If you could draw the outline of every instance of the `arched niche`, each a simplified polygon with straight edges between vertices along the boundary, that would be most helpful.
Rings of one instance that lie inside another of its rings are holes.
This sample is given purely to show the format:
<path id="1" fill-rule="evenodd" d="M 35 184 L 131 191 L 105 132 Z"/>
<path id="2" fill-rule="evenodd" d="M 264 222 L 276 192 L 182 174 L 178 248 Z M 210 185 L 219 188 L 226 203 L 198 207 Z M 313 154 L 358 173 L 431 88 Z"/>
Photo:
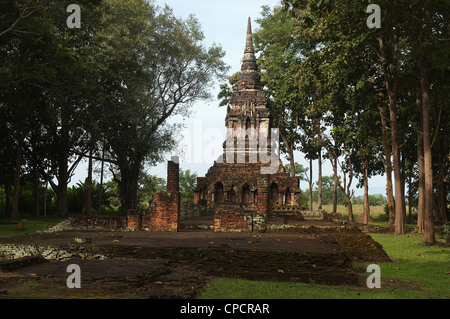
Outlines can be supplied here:
<path id="1" fill-rule="evenodd" d="M 278 187 L 277 183 L 273 182 L 272 183 L 270 187 L 270 196 L 272 203 L 272 204 L 277 205 L 278 203 L 279 198 L 278 193 Z"/>
<path id="2" fill-rule="evenodd" d="M 214 201 L 216 204 L 219 203 L 223 203 L 224 201 L 224 189 L 223 184 L 219 181 L 218 183 L 217 181 L 214 187 Z"/>
<path id="3" fill-rule="evenodd" d="M 247 184 L 244 184 L 242 190 L 242 201 L 245 205 L 246 204 L 252 203 L 252 198 L 250 188 Z"/>
<path id="4" fill-rule="evenodd" d="M 284 201 L 286 205 L 290 205 L 291 203 L 291 191 L 289 187 L 288 187 L 285 192 L 285 199 Z"/>
<path id="5" fill-rule="evenodd" d="M 228 201 L 232 203 L 234 203 L 238 201 L 238 199 L 235 187 L 233 186 L 232 186 L 228 193 Z"/>

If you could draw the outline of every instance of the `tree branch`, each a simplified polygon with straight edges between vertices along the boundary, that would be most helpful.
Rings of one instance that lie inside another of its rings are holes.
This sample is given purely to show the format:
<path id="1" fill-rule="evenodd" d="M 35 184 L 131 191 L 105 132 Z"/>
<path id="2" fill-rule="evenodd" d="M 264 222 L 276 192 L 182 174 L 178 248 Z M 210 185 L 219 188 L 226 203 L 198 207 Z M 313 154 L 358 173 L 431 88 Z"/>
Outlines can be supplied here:
<path id="1" fill-rule="evenodd" d="M 33 1 L 34 0 L 28 0 L 25 4 L 23 9 L 21 11 L 18 18 L 5 30 L 1 32 L 0 33 L 0 37 L 13 30 L 19 22 L 31 15 L 41 8 L 45 5 L 47 1 L 42 1 L 44 2 L 40 5 L 36 5 L 31 11 L 27 13 L 27 11 L 30 5 Z"/>

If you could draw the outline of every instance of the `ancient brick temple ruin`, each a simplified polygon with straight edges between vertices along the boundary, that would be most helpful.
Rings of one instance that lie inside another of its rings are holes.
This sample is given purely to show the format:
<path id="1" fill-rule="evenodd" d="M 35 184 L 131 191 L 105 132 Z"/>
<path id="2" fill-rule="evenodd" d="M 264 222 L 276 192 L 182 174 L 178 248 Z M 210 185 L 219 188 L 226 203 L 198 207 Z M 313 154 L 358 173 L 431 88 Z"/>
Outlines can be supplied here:
<path id="1" fill-rule="evenodd" d="M 129 210 L 126 216 L 99 216 L 93 217 L 81 216 L 71 217 L 66 221 L 57 226 L 58 230 L 90 230 L 113 231 L 141 231 L 164 232 L 175 232 L 179 231 L 180 211 L 179 169 L 179 164 L 178 157 L 172 157 L 172 160 L 167 162 L 167 182 L 166 191 L 162 191 L 155 194 L 149 202 L 149 206 L 143 210 Z"/>
<path id="2" fill-rule="evenodd" d="M 179 166 L 178 159 L 177 157 L 168 162 L 166 191 L 160 192 L 155 194 L 149 203 L 149 207 L 144 210 L 128 211 L 127 216 L 127 228 L 130 230 L 168 231 L 177 231 L 180 217 L 180 202 L 179 179 Z"/>
<path id="3" fill-rule="evenodd" d="M 260 78 L 254 52 L 251 29 L 251 23 L 249 17 L 244 55 L 239 79 L 232 95 L 225 120 L 227 131 L 227 138 L 223 145 L 224 153 L 214 163 L 205 176 L 197 178 L 197 185 L 194 191 L 194 206 L 189 205 L 195 216 L 207 217 L 215 231 L 263 231 L 275 225 L 286 225 L 288 220 L 323 219 L 323 213 L 319 212 L 312 215 L 302 210 L 298 203 L 300 191 L 298 178 L 289 176 L 285 171 L 279 158 L 277 131 L 271 126 L 270 114 Z M 178 157 L 168 162 L 166 191 L 155 194 L 148 208 L 144 210 L 129 210 L 126 217 L 116 217 L 76 218 L 71 220 L 71 228 L 114 230 L 135 230 L 172 232 L 179 230 L 180 220 L 185 212 L 180 202 Z"/>
<path id="4" fill-rule="evenodd" d="M 205 177 L 198 177 L 197 186 L 194 192 L 194 205 L 201 207 L 203 211 L 214 215 L 214 231 L 262 231 L 266 229 L 268 220 L 282 216 L 287 214 L 301 216 L 298 198 L 300 193 L 298 178 L 289 176 L 285 171 L 276 150 L 271 148 L 277 145 L 270 119 L 270 113 L 258 71 L 252 38 L 251 23 L 249 17 L 244 55 L 239 78 L 232 95 L 225 120 L 227 131 L 227 139 L 224 143 L 224 152 L 209 169 Z"/>

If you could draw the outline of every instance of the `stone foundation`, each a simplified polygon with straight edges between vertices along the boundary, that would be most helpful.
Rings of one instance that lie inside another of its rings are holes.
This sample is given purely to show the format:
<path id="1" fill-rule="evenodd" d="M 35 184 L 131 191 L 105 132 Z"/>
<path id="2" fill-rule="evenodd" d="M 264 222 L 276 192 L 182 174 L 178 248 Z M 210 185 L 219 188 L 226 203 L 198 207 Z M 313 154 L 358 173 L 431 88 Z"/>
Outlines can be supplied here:
<path id="1" fill-rule="evenodd" d="M 176 232 L 178 229 L 179 216 L 179 212 L 180 192 L 159 192 L 155 197 L 153 202 L 146 211 L 142 212 L 142 230 L 151 231 L 171 231 Z"/>
<path id="2" fill-rule="evenodd" d="M 301 213 L 304 219 L 307 220 L 327 220 L 327 213 L 323 210 L 315 210 L 311 211 L 303 210 L 305 211 L 301 211 Z"/>
<path id="3" fill-rule="evenodd" d="M 168 162 L 167 183 L 167 191 L 155 194 L 149 203 L 149 207 L 143 211 L 129 211 L 127 215 L 127 230 L 139 230 L 161 232 L 174 232 L 178 231 L 178 227 L 180 216 L 180 203 L 179 180 L 179 169 L 178 158 Z"/>
<path id="4" fill-rule="evenodd" d="M 236 204 L 222 203 L 224 204 L 217 205 L 214 215 L 214 232 L 238 232 L 247 231 L 251 232 L 253 229 L 253 213 L 245 210 L 240 207 L 240 205 Z"/>
<path id="5" fill-rule="evenodd" d="M 79 230 L 87 230 L 110 231 L 116 231 L 125 230 L 127 227 L 127 217 L 89 217 L 79 216 L 77 217 L 70 217 L 68 224 L 68 229 Z"/>
<path id="6" fill-rule="evenodd" d="M 136 231 L 177 232 L 180 216 L 180 203 L 179 180 L 179 166 L 177 157 L 172 160 L 168 162 L 167 183 L 167 191 L 155 194 L 149 203 L 149 207 L 145 210 L 129 210 L 126 217 L 87 217 L 83 216 L 77 217 L 72 217 L 62 223 L 57 227 L 53 227 L 54 231 L 69 230 L 89 230 L 112 231 L 124 231 L 122 230 Z"/>

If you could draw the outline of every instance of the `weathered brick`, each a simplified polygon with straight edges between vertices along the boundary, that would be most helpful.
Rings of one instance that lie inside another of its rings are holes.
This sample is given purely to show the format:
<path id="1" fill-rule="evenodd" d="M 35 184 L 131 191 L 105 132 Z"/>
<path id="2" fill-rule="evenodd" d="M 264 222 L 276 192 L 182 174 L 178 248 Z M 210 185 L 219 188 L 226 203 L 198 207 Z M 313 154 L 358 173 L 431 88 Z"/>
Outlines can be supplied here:
<path id="1" fill-rule="evenodd" d="M 246 38 L 246 43 L 240 77 L 232 95 L 225 120 L 227 131 L 227 138 L 223 145 L 224 152 L 208 171 L 205 177 L 198 177 L 196 187 L 194 191 L 194 204 L 205 206 L 207 211 L 212 211 L 220 216 L 215 216 L 215 227 L 217 231 L 235 229 L 240 225 L 245 229 L 264 231 L 267 221 L 271 214 L 271 205 L 277 205 L 278 211 L 282 213 L 286 210 L 300 210 L 298 203 L 300 191 L 298 178 L 289 176 L 285 171 L 280 160 L 276 158 L 270 158 L 269 163 L 262 155 L 271 155 L 271 127 L 270 113 L 258 72 L 251 33 L 251 26 L 249 21 Z M 252 216 L 252 226 L 236 221 L 241 220 L 244 212 Z M 278 170 L 271 175 L 261 175 L 262 169 L 274 165 Z M 229 210 L 230 218 L 226 217 L 225 203 L 242 205 Z M 278 163 L 272 163 L 273 159 Z"/>
<path id="2" fill-rule="evenodd" d="M 252 231 L 253 225 L 253 217 L 251 212 L 245 210 L 238 204 L 223 203 L 216 206 L 214 217 L 214 232 L 230 231 L 234 231 L 238 232 L 243 231 Z"/>
<path id="3" fill-rule="evenodd" d="M 179 210 L 180 192 L 161 192 L 155 195 L 154 200 L 147 210 L 143 212 L 142 217 L 142 229 L 150 231 L 178 231 L 179 217 L 180 217 Z"/>

